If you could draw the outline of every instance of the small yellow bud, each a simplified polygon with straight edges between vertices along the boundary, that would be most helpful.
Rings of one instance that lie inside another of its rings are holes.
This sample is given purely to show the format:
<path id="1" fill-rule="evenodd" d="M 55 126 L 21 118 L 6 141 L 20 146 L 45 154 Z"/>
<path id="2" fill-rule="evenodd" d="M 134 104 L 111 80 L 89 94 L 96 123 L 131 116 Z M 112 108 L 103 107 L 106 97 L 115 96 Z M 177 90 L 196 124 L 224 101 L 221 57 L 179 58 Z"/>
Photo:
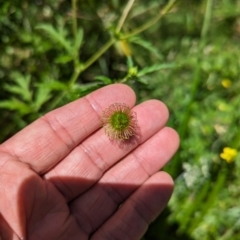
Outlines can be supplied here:
<path id="1" fill-rule="evenodd" d="M 131 67 L 128 71 L 128 75 L 131 77 L 136 77 L 138 73 L 138 71 L 137 67 Z"/>
<path id="2" fill-rule="evenodd" d="M 121 40 L 120 43 L 122 50 L 125 56 L 131 56 L 131 49 L 129 43 L 125 40 Z"/>
<path id="3" fill-rule="evenodd" d="M 232 83 L 232 81 L 228 79 L 223 79 L 222 82 L 221 82 L 223 87 L 226 88 L 227 88 L 231 87 Z"/>

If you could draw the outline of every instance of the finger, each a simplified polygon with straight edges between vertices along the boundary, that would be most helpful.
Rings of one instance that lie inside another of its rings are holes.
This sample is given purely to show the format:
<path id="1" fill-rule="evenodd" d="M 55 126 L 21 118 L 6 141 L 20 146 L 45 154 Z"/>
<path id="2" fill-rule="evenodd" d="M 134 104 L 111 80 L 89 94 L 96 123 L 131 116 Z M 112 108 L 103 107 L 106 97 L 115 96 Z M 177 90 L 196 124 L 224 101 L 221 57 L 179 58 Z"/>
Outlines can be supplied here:
<path id="1" fill-rule="evenodd" d="M 106 107 L 115 102 L 123 102 L 132 107 L 135 103 L 135 94 L 130 88 L 122 84 L 114 84 L 98 90 L 78 100 L 68 104 L 49 113 L 36 121 L 11 138 L 0 146 L 0 151 L 4 151 L 13 155 L 20 159 L 21 161 L 30 165 L 32 169 L 41 174 L 47 171 L 62 159 L 75 147 L 84 139 L 98 129 L 101 125 L 100 118 L 99 116 Z"/>
<path id="2" fill-rule="evenodd" d="M 94 231 L 105 221 L 109 218 L 128 197 L 152 175 L 161 169 L 170 159 L 178 148 L 179 140 L 177 133 L 172 129 L 166 127 L 161 130 L 139 147 L 136 149 L 124 159 L 106 172 L 99 182 L 73 202 L 71 206 L 71 210 L 74 214 L 80 225 L 84 227 L 89 234 Z M 91 218 L 91 221 L 87 220 Z"/>
<path id="3" fill-rule="evenodd" d="M 104 239 L 110 239 L 139 240 L 143 235 L 147 229 L 148 225 L 154 220 L 167 204 L 169 200 L 172 193 L 173 187 L 173 181 L 171 177 L 164 172 L 158 172 L 149 179 L 130 196 L 126 201 L 111 218 L 96 231 L 91 238 L 91 240 Z"/>
<path id="4" fill-rule="evenodd" d="M 137 115 L 140 132 L 141 132 L 138 141 L 130 144 L 128 148 L 122 148 L 112 142 L 105 134 L 103 129 L 101 129 L 84 141 L 77 147 L 62 161 L 44 176 L 45 178 L 53 182 L 63 195 L 66 197 L 67 201 L 70 201 L 83 192 L 100 179 L 104 172 L 111 167 L 139 144 L 141 144 L 158 131 L 165 125 L 168 118 L 168 111 L 165 105 L 159 101 L 153 100 L 142 103 L 133 109 L 133 110 Z"/>

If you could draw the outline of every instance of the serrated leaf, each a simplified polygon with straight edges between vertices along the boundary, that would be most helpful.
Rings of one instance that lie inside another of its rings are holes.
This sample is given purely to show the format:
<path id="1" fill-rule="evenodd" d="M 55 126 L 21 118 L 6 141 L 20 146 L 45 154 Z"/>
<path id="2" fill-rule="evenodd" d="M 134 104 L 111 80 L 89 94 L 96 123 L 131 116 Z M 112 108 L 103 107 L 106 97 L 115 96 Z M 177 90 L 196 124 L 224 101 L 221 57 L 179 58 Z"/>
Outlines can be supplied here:
<path id="1" fill-rule="evenodd" d="M 15 98 L 11 98 L 13 99 L 5 100 L 0 102 L 0 108 L 2 108 L 10 110 L 14 110 L 18 111 L 21 115 L 23 115 L 27 114 L 31 112 L 31 107 L 27 104 Z"/>
<path id="2" fill-rule="evenodd" d="M 141 38 L 137 37 L 132 37 L 129 41 L 138 45 L 148 50 L 154 54 L 158 59 L 163 60 L 163 56 L 160 52 L 159 54 L 159 49 L 152 45 L 152 43 L 145 40 Z"/>
<path id="3" fill-rule="evenodd" d="M 149 73 L 150 73 L 164 69 L 167 69 L 176 67 L 176 65 L 174 64 L 154 64 L 154 65 L 146 67 L 140 70 L 137 75 L 139 77 L 143 76 Z"/>
<path id="4" fill-rule="evenodd" d="M 38 84 L 36 85 L 42 88 L 44 88 L 48 90 L 48 89 L 51 90 L 67 90 L 69 88 L 68 84 L 57 81 L 53 80 L 55 81 L 51 81 Z"/>
<path id="5" fill-rule="evenodd" d="M 50 91 L 51 93 L 50 89 L 45 88 L 43 87 L 39 87 L 37 90 L 36 97 L 34 103 L 34 107 L 35 111 L 38 111 L 44 103 L 48 101 L 49 100 L 51 96 Z"/>
<path id="6" fill-rule="evenodd" d="M 36 26 L 36 29 L 39 29 L 44 31 L 48 34 L 50 38 L 56 42 L 58 42 L 67 52 L 71 54 L 73 53 L 72 51 L 71 44 L 66 40 L 65 36 L 64 36 L 62 31 L 60 32 L 57 31 L 53 26 L 46 24 L 40 24 Z"/>
<path id="7" fill-rule="evenodd" d="M 18 85 L 22 88 L 26 90 L 29 89 L 30 83 L 31 78 L 30 75 L 24 76 L 21 74 L 17 72 L 14 72 L 11 76 L 11 77 L 16 84 L 17 82 L 17 86 Z"/>
<path id="8" fill-rule="evenodd" d="M 16 72 L 15 71 L 12 75 L 11 73 L 11 77 L 16 84 L 14 85 L 15 84 L 9 85 L 11 84 L 6 84 L 4 85 L 4 89 L 9 92 L 17 94 L 24 100 L 30 102 L 32 98 L 32 93 L 30 89 L 30 75 L 24 76 Z"/>
<path id="9" fill-rule="evenodd" d="M 16 93 L 14 94 L 22 95 L 24 90 L 24 89 L 21 88 L 21 87 L 14 85 L 5 84 L 3 87 L 5 90 L 11 93 Z"/>
<path id="10" fill-rule="evenodd" d="M 98 80 L 100 80 L 101 81 L 107 85 L 107 84 L 111 84 L 112 82 L 113 81 L 109 78 L 105 76 L 97 76 L 93 79 Z"/>

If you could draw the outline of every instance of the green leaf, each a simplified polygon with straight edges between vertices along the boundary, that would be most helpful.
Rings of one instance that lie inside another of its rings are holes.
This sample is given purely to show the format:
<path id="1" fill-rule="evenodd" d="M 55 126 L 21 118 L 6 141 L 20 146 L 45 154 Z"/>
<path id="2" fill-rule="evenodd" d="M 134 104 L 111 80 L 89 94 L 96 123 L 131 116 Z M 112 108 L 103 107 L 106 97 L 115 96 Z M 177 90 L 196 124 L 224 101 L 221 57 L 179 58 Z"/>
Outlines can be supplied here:
<path id="1" fill-rule="evenodd" d="M 26 90 L 28 89 L 30 85 L 30 81 L 31 79 L 30 75 L 24 76 L 21 74 L 17 72 L 16 72 L 12 74 L 11 77 L 13 80 L 15 82 L 22 88 Z"/>
<path id="2" fill-rule="evenodd" d="M 19 95 L 22 99 L 28 102 L 31 102 L 32 98 L 32 93 L 30 89 L 30 75 L 24 76 L 17 72 L 15 72 L 11 74 L 11 77 L 16 84 L 6 84 L 4 85 L 4 89 L 9 92 L 12 93 Z"/>
<path id="3" fill-rule="evenodd" d="M 80 28 L 77 33 L 75 41 L 74 49 L 74 53 L 78 53 L 79 50 L 82 44 L 83 38 L 83 30 L 84 29 Z"/>
<path id="4" fill-rule="evenodd" d="M 61 55 L 58 57 L 56 57 L 55 62 L 56 63 L 64 64 L 69 62 L 73 60 L 73 56 L 71 55 Z"/>
<path id="5" fill-rule="evenodd" d="M 3 86 L 5 90 L 11 93 L 17 94 L 21 96 L 24 95 L 24 89 L 23 89 L 20 87 L 16 85 L 5 84 L 4 86 Z"/>
<path id="6" fill-rule="evenodd" d="M 154 64 L 154 65 L 146 67 L 140 70 L 137 75 L 139 77 L 143 76 L 149 73 L 150 73 L 164 69 L 167 69 L 176 67 L 176 65 L 174 64 Z"/>
<path id="7" fill-rule="evenodd" d="M 109 78 L 105 76 L 97 76 L 93 79 L 98 80 L 102 81 L 104 84 L 108 85 L 106 84 L 111 84 L 112 82 L 113 81 Z"/>
<path id="8" fill-rule="evenodd" d="M 36 26 L 36 29 L 39 29 L 45 31 L 49 36 L 53 40 L 61 45 L 68 53 L 72 55 L 73 51 L 72 50 L 71 45 L 67 39 L 66 39 L 63 31 L 60 32 L 58 31 L 52 26 L 48 24 L 40 24 Z"/>
<path id="9" fill-rule="evenodd" d="M 44 87 L 43 88 L 42 86 L 37 89 L 36 97 L 34 103 L 34 107 L 35 111 L 38 111 L 44 103 L 48 101 L 49 100 L 51 96 L 50 91 L 51 93 L 50 89 L 48 89 Z"/>
<path id="10" fill-rule="evenodd" d="M 5 100 L 0 102 L 0 108 L 4 108 L 5 109 L 18 111 L 21 115 L 24 115 L 30 113 L 32 109 L 31 108 L 29 105 L 15 98 L 11 98 L 13 99 Z"/>
<path id="11" fill-rule="evenodd" d="M 103 83 L 95 82 L 94 83 L 84 84 L 85 85 L 81 84 L 82 85 L 78 84 L 74 84 L 73 88 L 72 88 L 75 93 L 79 93 L 77 94 L 82 97 L 83 96 L 87 95 L 87 94 L 92 92 L 97 89 L 99 89 L 99 88 L 104 86 L 104 84 Z"/>
<path id="12" fill-rule="evenodd" d="M 149 84 L 148 83 L 148 80 L 145 78 L 137 78 L 137 81 L 145 85 Z"/>
<path id="13" fill-rule="evenodd" d="M 41 88 L 46 89 L 46 91 L 51 90 L 56 90 L 58 91 L 63 90 L 67 90 L 69 88 L 68 84 L 60 82 L 61 81 L 52 80 L 52 81 L 41 83 L 36 85 L 39 86 Z"/>
<path id="14" fill-rule="evenodd" d="M 132 37 L 129 41 L 138 45 L 153 53 L 159 60 L 163 60 L 163 56 L 160 52 L 159 54 L 159 49 L 152 45 L 152 43 L 142 39 L 143 38 L 136 37 Z"/>

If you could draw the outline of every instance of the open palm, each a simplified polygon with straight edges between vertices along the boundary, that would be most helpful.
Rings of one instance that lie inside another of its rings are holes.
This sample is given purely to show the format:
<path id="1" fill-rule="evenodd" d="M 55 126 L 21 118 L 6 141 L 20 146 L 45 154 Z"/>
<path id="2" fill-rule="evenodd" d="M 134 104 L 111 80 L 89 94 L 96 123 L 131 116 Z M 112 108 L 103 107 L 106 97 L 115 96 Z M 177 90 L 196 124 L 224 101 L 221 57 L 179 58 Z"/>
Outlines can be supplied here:
<path id="1" fill-rule="evenodd" d="M 133 108 L 137 115 L 140 132 L 139 137 L 124 147 L 114 143 L 105 135 L 101 125 L 100 117 L 104 109 L 113 103 L 124 103 L 131 107 L 135 105 L 135 94 L 128 86 L 120 84 L 114 84 L 98 90 L 85 97 L 66 105 L 47 114 L 36 121 L 5 142 L 0 147 L 0 232 L 1 240 L 21 239 L 34 240 L 70 240 L 89 239 L 94 240 L 117 239 L 124 240 L 140 239 L 146 230 L 150 222 L 154 220 L 166 205 L 171 195 L 173 187 L 173 181 L 167 173 L 159 171 L 168 161 L 177 149 L 179 142 L 177 134 L 173 129 L 165 127 L 168 117 L 168 111 L 164 104 L 156 100 L 147 101 Z"/>

